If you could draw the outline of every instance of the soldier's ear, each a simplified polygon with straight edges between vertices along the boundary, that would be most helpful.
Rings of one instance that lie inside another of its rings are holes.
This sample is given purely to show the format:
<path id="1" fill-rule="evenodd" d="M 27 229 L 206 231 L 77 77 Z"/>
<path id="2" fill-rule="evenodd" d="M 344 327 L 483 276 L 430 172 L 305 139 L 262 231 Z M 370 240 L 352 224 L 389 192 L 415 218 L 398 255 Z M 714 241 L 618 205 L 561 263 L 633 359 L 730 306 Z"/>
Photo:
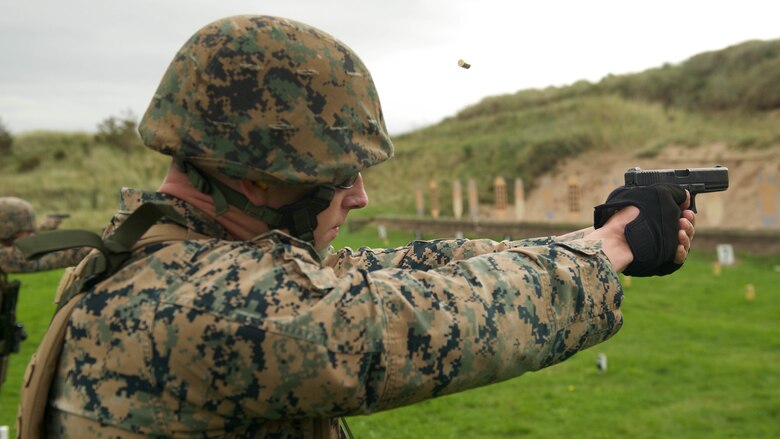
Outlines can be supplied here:
<path id="1" fill-rule="evenodd" d="M 247 180 L 240 180 L 239 186 L 242 193 L 254 206 L 261 206 L 267 204 L 268 194 L 268 185 L 264 183 L 257 183 Z"/>

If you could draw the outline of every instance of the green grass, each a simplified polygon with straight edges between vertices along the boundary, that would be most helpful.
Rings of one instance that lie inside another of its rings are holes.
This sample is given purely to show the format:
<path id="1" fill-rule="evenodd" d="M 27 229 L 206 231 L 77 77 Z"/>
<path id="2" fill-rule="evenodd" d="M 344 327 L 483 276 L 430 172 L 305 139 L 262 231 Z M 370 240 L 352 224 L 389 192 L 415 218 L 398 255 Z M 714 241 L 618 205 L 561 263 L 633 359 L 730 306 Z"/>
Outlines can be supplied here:
<path id="1" fill-rule="evenodd" d="M 430 437 L 445 438 L 525 437 L 536 438 L 591 437 L 596 438 L 780 438 L 780 373 L 776 367 L 780 362 L 780 291 L 776 286 L 780 278 L 780 257 L 760 258 L 744 256 L 739 265 L 725 269 L 720 277 L 712 277 L 711 258 L 705 255 L 694 255 L 683 270 L 671 278 L 633 279 L 624 303 L 625 324 L 620 333 L 604 344 L 582 352 L 564 363 L 502 383 L 374 415 L 352 418 L 350 424 L 358 437 L 375 438 Z M 596 369 L 596 354 L 607 353 L 610 367 L 605 374 Z M 745 289 L 748 282 L 755 286 L 756 298 L 752 303 L 745 299 Z"/>
<path id="2" fill-rule="evenodd" d="M 623 306 L 625 321 L 623 329 L 608 342 L 580 353 L 562 364 L 508 381 L 377 414 L 349 418 L 352 431 L 360 438 L 434 437 L 439 438 L 625 438 L 780 438 L 780 336 L 780 256 L 764 257 L 741 255 L 737 265 L 724 268 L 720 277 L 713 277 L 711 265 L 714 255 L 694 254 L 681 272 L 667 278 L 633 279 Z M 22 352 L 12 356 L 8 380 L 0 393 L 0 425 L 13 425 L 23 369 L 45 329 L 53 309 L 51 302 L 61 270 L 15 277 L 23 282 L 18 313 L 30 337 L 22 346 Z M 343 233 L 335 244 L 355 248 L 362 246 L 403 245 L 413 238 L 410 234 L 390 231 L 386 244 L 373 227 Z M 604 374 L 595 367 L 597 353 L 608 355 L 610 369 Z M 754 284 L 756 295 L 752 302 L 745 299 L 746 284 Z"/>

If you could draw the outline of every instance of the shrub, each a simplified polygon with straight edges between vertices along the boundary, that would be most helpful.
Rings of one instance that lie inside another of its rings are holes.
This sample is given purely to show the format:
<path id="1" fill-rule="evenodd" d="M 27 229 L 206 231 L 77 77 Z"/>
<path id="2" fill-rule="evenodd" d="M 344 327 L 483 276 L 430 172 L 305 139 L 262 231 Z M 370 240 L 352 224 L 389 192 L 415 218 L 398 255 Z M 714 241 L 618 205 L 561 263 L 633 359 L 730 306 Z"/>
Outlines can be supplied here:
<path id="1" fill-rule="evenodd" d="M 33 171 L 41 165 L 41 159 L 38 157 L 30 157 L 21 161 L 17 169 L 21 173 L 25 173 Z"/>
<path id="2" fill-rule="evenodd" d="M 130 110 L 126 110 L 121 117 L 111 116 L 101 122 L 98 126 L 98 132 L 95 136 L 95 141 L 114 147 L 124 152 L 129 152 L 140 145 L 140 138 L 137 132 L 137 124 L 135 115 Z"/>
<path id="3" fill-rule="evenodd" d="M 13 145 L 13 137 L 2 122 L 0 119 L 0 154 L 6 154 L 10 153 Z"/>

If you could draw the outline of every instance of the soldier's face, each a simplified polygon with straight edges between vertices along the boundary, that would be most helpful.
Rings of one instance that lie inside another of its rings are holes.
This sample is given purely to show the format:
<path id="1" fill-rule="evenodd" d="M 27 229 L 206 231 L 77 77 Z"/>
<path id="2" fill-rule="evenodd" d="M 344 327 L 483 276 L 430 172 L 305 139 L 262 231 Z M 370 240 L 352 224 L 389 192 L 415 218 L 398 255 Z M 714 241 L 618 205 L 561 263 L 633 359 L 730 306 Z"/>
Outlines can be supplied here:
<path id="1" fill-rule="evenodd" d="M 317 226 L 314 231 L 314 245 L 317 250 L 322 250 L 328 247 L 336 237 L 348 214 L 351 210 L 365 207 L 369 200 L 360 174 L 350 188 L 336 188 L 335 194 L 328 207 L 317 215 Z M 279 208 L 297 201 L 310 192 L 311 188 L 287 186 L 277 190 L 272 189 L 267 192 L 266 205 L 273 208 Z"/>
<path id="2" fill-rule="evenodd" d="M 314 232 L 315 243 L 315 249 L 320 250 L 327 248 L 339 233 L 339 228 L 345 221 L 349 212 L 353 209 L 357 209 L 365 207 L 368 202 L 368 197 L 363 182 L 362 176 L 359 175 L 353 186 L 347 189 L 337 188 L 334 196 L 328 208 L 318 214 L 317 219 L 317 226 Z"/>

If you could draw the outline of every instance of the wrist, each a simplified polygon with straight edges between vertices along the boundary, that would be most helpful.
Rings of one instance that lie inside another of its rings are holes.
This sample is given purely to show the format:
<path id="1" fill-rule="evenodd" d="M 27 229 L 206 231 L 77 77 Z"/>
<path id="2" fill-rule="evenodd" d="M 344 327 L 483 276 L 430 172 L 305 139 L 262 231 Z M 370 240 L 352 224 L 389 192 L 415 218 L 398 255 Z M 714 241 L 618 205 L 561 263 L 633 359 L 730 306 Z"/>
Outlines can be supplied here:
<path id="1" fill-rule="evenodd" d="M 600 228 L 585 237 L 586 239 L 595 240 L 600 240 L 602 243 L 602 251 L 606 256 L 612 265 L 616 272 L 622 272 L 633 260 L 633 255 L 623 233 L 617 233 L 613 231 Z"/>
<path id="2" fill-rule="evenodd" d="M 622 272 L 634 260 L 634 256 L 625 236 L 625 229 L 626 225 L 635 219 L 639 213 L 639 209 L 634 206 L 626 206 L 617 212 L 600 228 L 596 229 L 586 237 L 590 239 L 602 240 L 602 250 L 609 260 L 617 272 Z"/>

